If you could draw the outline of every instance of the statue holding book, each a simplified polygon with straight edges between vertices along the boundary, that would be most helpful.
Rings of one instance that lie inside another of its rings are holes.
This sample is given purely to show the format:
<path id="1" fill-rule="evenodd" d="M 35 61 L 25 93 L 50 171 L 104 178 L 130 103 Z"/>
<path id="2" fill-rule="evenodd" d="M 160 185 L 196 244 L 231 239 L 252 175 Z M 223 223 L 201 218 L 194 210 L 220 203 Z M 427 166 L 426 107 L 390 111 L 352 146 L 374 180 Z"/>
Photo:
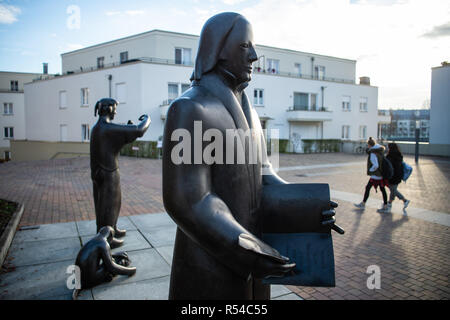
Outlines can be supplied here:
<path id="1" fill-rule="evenodd" d="M 290 279 L 298 284 L 334 286 L 334 260 L 330 232 L 332 228 L 342 234 L 342 229 L 335 224 L 335 209 L 337 204 L 330 201 L 328 184 L 288 184 L 275 173 L 267 159 L 264 139 L 259 118 L 244 91 L 251 78 L 253 62 L 257 60 L 251 25 L 244 17 L 236 13 L 222 13 L 209 18 L 202 30 L 190 89 L 171 104 L 166 121 L 163 142 L 163 199 L 166 210 L 178 226 L 173 257 L 169 299 L 270 299 L 270 283 L 276 283 L 278 279 Z M 317 255 L 321 257 L 322 269 L 316 270 L 320 277 L 305 269 L 305 263 L 316 261 Z M 306 244 L 311 250 L 311 254 L 304 256 L 302 261 L 290 255 L 302 254 L 302 247 Z M 189 143 L 191 139 L 183 134 L 193 136 L 200 134 L 204 139 L 200 145 Z M 299 248 L 286 247 L 286 239 L 299 243 Z M 243 161 L 228 162 L 239 157 L 240 151 L 244 153 Z M 230 131 L 234 132 L 233 139 L 223 139 Z M 256 154 L 256 161 L 251 161 L 251 154 Z M 217 161 L 219 155 L 228 161 Z M 272 244 L 280 244 L 277 250 Z"/>

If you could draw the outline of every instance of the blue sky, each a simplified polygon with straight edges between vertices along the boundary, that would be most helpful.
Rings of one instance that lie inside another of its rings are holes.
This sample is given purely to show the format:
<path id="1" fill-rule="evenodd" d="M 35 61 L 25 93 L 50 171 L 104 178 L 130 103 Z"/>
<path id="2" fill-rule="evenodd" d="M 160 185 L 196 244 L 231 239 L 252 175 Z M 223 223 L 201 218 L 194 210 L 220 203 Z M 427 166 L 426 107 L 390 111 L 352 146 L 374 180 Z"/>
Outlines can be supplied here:
<path id="1" fill-rule="evenodd" d="M 253 25 L 256 43 L 357 60 L 357 76 L 370 76 L 372 84 L 379 87 L 379 107 L 384 108 L 420 108 L 430 95 L 431 68 L 450 58 L 450 1 L 446 0 L 235 0 L 133 1 L 76 0 L 66 1 L 30 0 L 8 1 L 0 0 L 0 71 L 42 72 L 42 62 L 49 62 L 49 72 L 58 74 L 61 70 L 60 53 L 154 29 L 160 29 L 195 34 L 199 34 L 203 24 L 213 14 L 224 11 L 232 11 L 242 13 Z M 72 5 L 80 10 L 79 28 L 70 20 L 73 16 Z"/>

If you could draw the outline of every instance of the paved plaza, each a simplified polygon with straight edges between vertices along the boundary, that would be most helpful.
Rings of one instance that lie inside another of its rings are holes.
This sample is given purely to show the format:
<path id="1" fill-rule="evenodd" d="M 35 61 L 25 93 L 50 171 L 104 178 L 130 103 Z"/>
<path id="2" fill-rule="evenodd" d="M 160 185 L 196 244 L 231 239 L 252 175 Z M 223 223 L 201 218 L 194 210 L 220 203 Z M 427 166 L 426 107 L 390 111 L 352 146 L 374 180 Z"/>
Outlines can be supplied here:
<path id="1" fill-rule="evenodd" d="M 336 270 L 336 288 L 277 286 L 273 288 L 273 298 L 280 299 L 428 299 L 450 299 L 449 275 L 450 257 L 450 200 L 448 193 L 450 174 L 450 158 L 421 157 L 417 166 L 413 158 L 406 156 L 405 160 L 413 167 L 413 174 L 407 182 L 400 185 L 399 190 L 412 202 L 405 212 L 397 199 L 390 215 L 375 212 L 382 202 L 381 193 L 372 190 L 365 211 L 357 210 L 352 203 L 361 201 L 366 182 L 366 156 L 337 153 L 327 154 L 280 155 L 280 176 L 290 182 L 305 183 L 330 183 L 331 198 L 338 202 L 337 223 L 347 231 L 343 237 L 333 232 Z M 89 158 L 81 158 L 0 164 L 0 198 L 23 203 L 25 207 L 20 226 L 41 226 L 37 229 L 25 228 L 17 232 L 0 276 L 0 299 L 49 298 L 67 299 L 71 295 L 66 286 L 66 267 L 73 263 L 82 244 L 93 235 L 95 218 L 90 177 Z M 164 212 L 161 188 L 161 161 L 127 157 L 121 157 L 120 162 L 122 194 L 121 226 L 128 229 L 124 247 L 118 249 L 128 251 L 132 262 L 138 269 L 137 275 L 129 278 L 119 277 L 108 283 L 83 293 L 82 299 L 167 299 L 171 257 L 176 226 Z M 368 289 L 368 266 L 380 267 L 381 289 Z"/>

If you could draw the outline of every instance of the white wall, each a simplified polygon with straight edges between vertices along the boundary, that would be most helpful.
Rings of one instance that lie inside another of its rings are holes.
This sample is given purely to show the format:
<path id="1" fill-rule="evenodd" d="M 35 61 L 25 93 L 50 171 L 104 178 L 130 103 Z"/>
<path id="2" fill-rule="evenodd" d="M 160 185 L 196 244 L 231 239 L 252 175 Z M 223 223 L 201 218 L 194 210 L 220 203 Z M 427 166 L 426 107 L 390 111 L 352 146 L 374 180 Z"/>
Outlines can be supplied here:
<path id="1" fill-rule="evenodd" d="M 430 121 L 430 144 L 450 144 L 450 70 L 450 66 L 443 67 L 432 68 L 431 98 Z"/>
<path id="2" fill-rule="evenodd" d="M 9 148 L 10 146 L 9 139 L 4 139 L 4 127 L 13 127 L 14 133 L 14 139 L 25 139 L 25 122 L 24 99 L 24 93 L 4 93 L 0 92 L 0 148 Z M 3 113 L 4 111 L 3 103 L 13 103 L 13 115 L 6 115 Z M 4 155 L 0 155 L 0 159 L 1 157 Z"/>

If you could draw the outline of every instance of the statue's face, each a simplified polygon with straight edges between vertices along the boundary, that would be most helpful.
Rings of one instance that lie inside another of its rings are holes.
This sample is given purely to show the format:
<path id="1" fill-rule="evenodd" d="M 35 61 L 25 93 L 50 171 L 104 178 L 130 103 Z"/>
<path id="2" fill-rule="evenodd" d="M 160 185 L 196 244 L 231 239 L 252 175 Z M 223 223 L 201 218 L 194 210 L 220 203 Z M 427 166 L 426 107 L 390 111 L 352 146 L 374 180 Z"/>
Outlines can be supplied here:
<path id="1" fill-rule="evenodd" d="M 111 120 L 115 118 L 114 117 L 117 112 L 116 110 L 117 106 L 116 104 L 115 104 L 111 106 L 112 108 L 112 112 L 110 114 L 110 118 Z"/>
<path id="2" fill-rule="evenodd" d="M 233 74 L 237 78 L 239 83 L 250 81 L 252 72 L 252 63 L 257 60 L 257 55 L 253 45 L 253 33 L 251 25 L 245 19 L 239 19 L 234 26 L 227 39 L 220 56 L 220 65 Z"/>

